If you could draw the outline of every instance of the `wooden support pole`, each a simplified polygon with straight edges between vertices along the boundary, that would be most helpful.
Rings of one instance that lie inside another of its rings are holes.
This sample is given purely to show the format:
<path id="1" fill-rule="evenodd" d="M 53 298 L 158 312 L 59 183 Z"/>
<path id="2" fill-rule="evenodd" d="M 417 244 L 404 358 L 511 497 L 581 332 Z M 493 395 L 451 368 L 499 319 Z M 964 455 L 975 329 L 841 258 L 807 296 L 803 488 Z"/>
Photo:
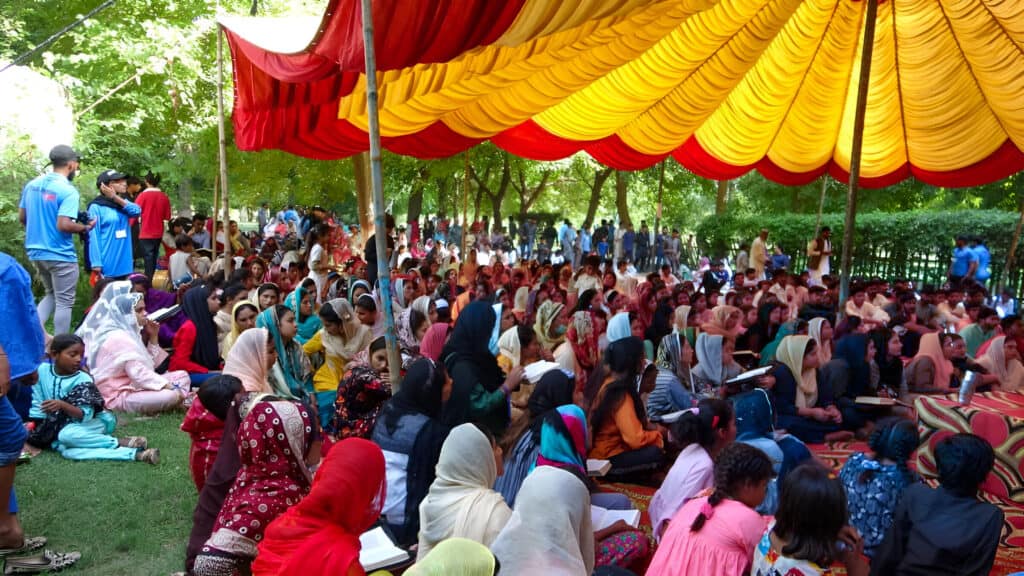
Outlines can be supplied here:
<path id="1" fill-rule="evenodd" d="M 855 113 L 853 140 L 851 155 L 850 178 L 847 199 L 842 251 L 840 292 L 840 311 L 849 294 L 849 286 L 852 269 L 852 261 L 857 199 L 859 182 L 868 91 L 869 87 L 878 4 L 878 0 L 867 0 L 867 10 L 864 31 L 857 99 Z"/>
<path id="2" fill-rule="evenodd" d="M 381 150 L 375 53 L 372 0 L 361 0 L 361 10 L 363 22 L 363 32 L 369 132 L 370 158 L 370 179 L 372 184 L 379 291 L 384 310 L 386 348 L 388 355 L 389 372 L 393 391 L 397 393 L 400 383 L 400 372 L 401 362 L 397 344 L 396 331 L 391 295 L 390 265 L 387 250 L 384 201 L 381 162 Z"/>
<path id="3" fill-rule="evenodd" d="M 352 164 L 356 186 L 358 220 L 361 236 L 359 245 L 361 250 L 367 240 L 374 232 L 374 215 L 373 196 L 370 172 L 370 161 L 368 152 L 362 152 L 351 157 Z"/>
<path id="4" fill-rule="evenodd" d="M 230 235 L 230 224 L 227 162 L 226 157 L 226 137 L 224 103 L 224 80 L 223 29 L 218 24 L 217 36 L 218 51 L 217 55 L 218 69 L 218 97 L 217 101 L 218 119 L 219 177 L 224 214 L 224 267 L 225 280 L 229 279 L 232 272 L 233 262 L 233 252 Z M 213 236 L 213 243 L 216 244 L 216 227 Z M 214 211 L 218 210 L 215 203 Z"/>
<path id="5" fill-rule="evenodd" d="M 467 238 L 469 231 L 468 218 L 468 200 L 470 184 L 469 185 L 470 175 L 470 153 L 468 149 L 464 152 L 463 196 L 462 225 L 462 233 L 460 239 L 460 261 L 464 263 L 467 257 L 466 244 L 467 246 Z"/>

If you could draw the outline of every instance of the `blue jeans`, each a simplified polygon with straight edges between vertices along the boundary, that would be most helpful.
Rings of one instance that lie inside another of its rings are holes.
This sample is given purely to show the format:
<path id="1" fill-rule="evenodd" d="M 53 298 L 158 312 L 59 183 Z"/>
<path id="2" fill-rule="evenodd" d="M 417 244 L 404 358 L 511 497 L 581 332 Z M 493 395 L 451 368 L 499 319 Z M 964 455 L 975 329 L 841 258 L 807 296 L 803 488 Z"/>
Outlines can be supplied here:
<path id="1" fill-rule="evenodd" d="M 6 396 L 0 398 L 0 467 L 14 466 L 20 456 L 28 434 L 21 419 Z M 18 508 L 13 487 L 8 497 L 8 510 L 10 514 L 18 513 Z"/>
<path id="2" fill-rule="evenodd" d="M 140 239 L 140 244 L 142 251 L 142 256 L 144 263 L 144 267 L 145 275 L 151 279 L 155 271 L 161 242 L 160 238 L 154 239 Z"/>

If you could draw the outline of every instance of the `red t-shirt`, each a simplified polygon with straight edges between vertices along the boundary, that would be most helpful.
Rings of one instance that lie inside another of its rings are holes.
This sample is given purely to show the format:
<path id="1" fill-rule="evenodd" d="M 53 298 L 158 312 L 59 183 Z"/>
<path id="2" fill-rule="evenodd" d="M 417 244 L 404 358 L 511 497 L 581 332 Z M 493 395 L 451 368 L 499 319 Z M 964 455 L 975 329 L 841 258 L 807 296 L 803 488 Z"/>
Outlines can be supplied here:
<path id="1" fill-rule="evenodd" d="M 142 210 L 139 239 L 161 239 L 165 228 L 164 222 L 171 219 L 171 207 L 169 199 L 161 190 L 154 188 L 148 188 L 139 194 L 135 202 Z"/>

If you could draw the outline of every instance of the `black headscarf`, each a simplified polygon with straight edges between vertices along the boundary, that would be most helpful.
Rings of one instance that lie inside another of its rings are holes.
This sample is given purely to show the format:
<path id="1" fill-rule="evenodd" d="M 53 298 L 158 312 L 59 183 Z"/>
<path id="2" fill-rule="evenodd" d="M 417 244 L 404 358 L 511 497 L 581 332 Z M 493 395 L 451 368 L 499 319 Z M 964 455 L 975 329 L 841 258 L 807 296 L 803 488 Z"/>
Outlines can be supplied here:
<path id="1" fill-rule="evenodd" d="M 197 286 L 187 291 L 184 296 L 182 305 L 185 315 L 194 323 L 196 330 L 196 337 L 191 356 L 192 360 L 210 370 L 220 370 L 220 358 L 218 347 L 216 328 L 207 301 L 211 290 L 206 286 Z"/>
<path id="2" fill-rule="evenodd" d="M 422 414 L 434 419 L 440 415 L 442 407 L 442 394 L 445 382 L 443 367 L 435 365 L 433 361 L 425 357 L 420 357 L 409 366 L 398 392 L 385 404 L 382 415 L 383 421 L 389 433 L 394 433 L 400 417 L 407 414 Z"/>
<path id="3" fill-rule="evenodd" d="M 646 423 L 647 419 L 644 405 L 639 393 L 636 370 L 640 360 L 644 353 L 643 343 L 639 338 L 631 336 L 611 343 L 606 352 L 606 362 L 611 371 L 620 377 L 607 384 L 598 392 L 594 406 L 589 416 L 591 434 L 595 433 L 605 421 L 618 407 L 627 394 L 632 398 L 637 417 L 641 422 Z"/>
<path id="4" fill-rule="evenodd" d="M 542 422 L 542 416 L 560 406 L 573 403 L 574 381 L 569 379 L 565 372 L 559 369 L 554 369 L 544 374 L 537 383 L 528 400 L 527 407 L 530 414 L 534 419 L 531 426 L 535 440 L 539 442 L 540 427 Z"/>
<path id="5" fill-rule="evenodd" d="M 849 334 L 837 341 L 834 357 L 845 360 L 849 368 L 849 378 L 846 392 L 847 396 L 855 397 L 867 393 L 870 389 L 870 368 L 865 359 L 869 338 L 864 334 Z"/>
<path id="6" fill-rule="evenodd" d="M 451 375 L 454 365 L 460 362 L 468 362 L 474 366 L 479 383 L 488 391 L 493 391 L 500 387 L 504 380 L 504 376 L 498 364 L 495 356 L 489 349 L 489 342 L 498 318 L 491 304 L 477 300 L 471 303 L 460 313 L 448 342 L 443 349 L 441 357 Z"/>

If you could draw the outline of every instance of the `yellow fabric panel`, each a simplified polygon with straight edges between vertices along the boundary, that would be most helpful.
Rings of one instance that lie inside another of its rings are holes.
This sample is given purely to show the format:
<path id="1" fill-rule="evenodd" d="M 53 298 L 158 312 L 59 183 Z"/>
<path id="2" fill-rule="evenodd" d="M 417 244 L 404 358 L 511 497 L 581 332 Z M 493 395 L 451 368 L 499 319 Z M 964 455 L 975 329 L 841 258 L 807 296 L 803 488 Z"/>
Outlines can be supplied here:
<path id="1" fill-rule="evenodd" d="M 820 27 L 819 17 L 827 16 L 826 28 L 817 30 L 813 48 L 816 52 L 809 64 L 803 71 L 804 76 L 793 99 L 785 120 L 780 126 L 767 156 L 781 168 L 793 172 L 808 172 L 820 167 L 831 159 L 837 142 L 837 134 L 844 110 L 843 104 L 849 96 L 850 78 L 854 71 L 853 56 L 859 48 L 858 35 L 849 32 L 858 29 L 863 18 L 864 3 L 828 0 L 816 3 L 813 13 L 800 13 Z"/>
<path id="2" fill-rule="evenodd" d="M 515 20 L 510 27 L 495 43 L 500 46 L 516 46 L 540 37 L 572 29 L 580 26 L 586 22 L 630 15 L 641 9 L 651 5 L 676 3 L 674 0 L 526 0 Z"/>

